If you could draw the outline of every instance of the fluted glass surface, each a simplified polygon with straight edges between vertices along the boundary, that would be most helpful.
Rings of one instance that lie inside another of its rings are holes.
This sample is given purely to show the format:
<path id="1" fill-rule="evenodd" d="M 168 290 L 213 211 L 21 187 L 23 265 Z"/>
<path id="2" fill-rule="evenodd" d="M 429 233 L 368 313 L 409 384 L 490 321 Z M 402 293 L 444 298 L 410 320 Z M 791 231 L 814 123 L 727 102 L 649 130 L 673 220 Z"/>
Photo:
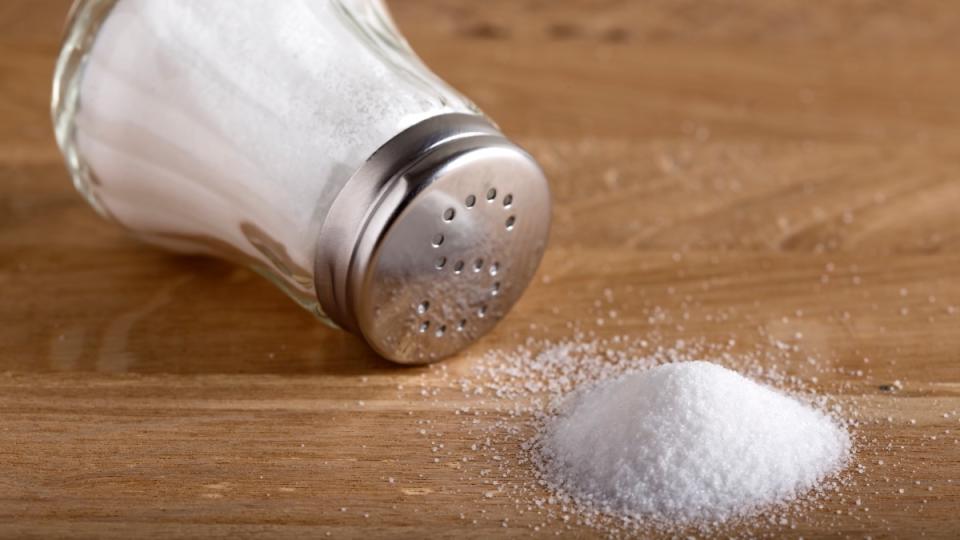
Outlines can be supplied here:
<path id="1" fill-rule="evenodd" d="M 268 276 L 304 306 L 323 318 L 314 290 L 313 265 L 318 229 L 341 187 L 375 150 L 406 128 L 433 116 L 454 112 L 479 114 L 471 103 L 436 77 L 422 64 L 396 30 L 382 2 L 375 0 L 81 0 L 74 5 L 54 81 L 53 111 L 57 137 L 78 190 L 102 214 L 118 222 L 143 239 L 177 250 L 210 252 L 238 260 Z"/>

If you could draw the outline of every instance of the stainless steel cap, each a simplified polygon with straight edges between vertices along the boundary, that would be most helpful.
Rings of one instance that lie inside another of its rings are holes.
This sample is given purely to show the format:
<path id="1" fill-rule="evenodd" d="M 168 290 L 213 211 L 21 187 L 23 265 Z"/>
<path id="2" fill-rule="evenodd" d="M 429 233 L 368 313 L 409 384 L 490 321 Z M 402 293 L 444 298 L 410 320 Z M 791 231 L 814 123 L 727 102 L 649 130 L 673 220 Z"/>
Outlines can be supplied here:
<path id="1" fill-rule="evenodd" d="M 401 133 L 383 147 L 351 178 L 333 205 L 321 229 L 315 272 L 318 297 L 324 310 L 339 325 L 363 336 L 373 349 L 386 358 L 401 363 L 429 363 L 458 352 L 488 332 L 508 312 L 530 282 L 543 255 L 549 231 L 551 201 L 546 178 L 531 156 L 508 140 L 480 116 L 453 114 L 431 118 Z"/>

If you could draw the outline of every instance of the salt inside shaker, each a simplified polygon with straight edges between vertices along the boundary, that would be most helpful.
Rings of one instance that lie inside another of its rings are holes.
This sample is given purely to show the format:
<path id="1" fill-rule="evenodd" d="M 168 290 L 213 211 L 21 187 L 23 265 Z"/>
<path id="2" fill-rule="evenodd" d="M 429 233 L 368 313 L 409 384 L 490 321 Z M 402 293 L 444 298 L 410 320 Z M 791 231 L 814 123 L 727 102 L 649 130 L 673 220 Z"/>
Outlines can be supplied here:
<path id="1" fill-rule="evenodd" d="M 56 135 L 77 188 L 97 211 L 146 241 L 176 250 L 218 255 L 255 268 L 324 321 L 362 336 L 378 354 L 400 363 L 431 362 L 453 354 L 487 333 L 521 296 L 542 258 L 549 230 L 550 196 L 544 173 L 530 155 L 507 139 L 473 104 L 429 71 L 412 52 L 379 0 L 75 0 L 56 70 L 52 105 Z"/>

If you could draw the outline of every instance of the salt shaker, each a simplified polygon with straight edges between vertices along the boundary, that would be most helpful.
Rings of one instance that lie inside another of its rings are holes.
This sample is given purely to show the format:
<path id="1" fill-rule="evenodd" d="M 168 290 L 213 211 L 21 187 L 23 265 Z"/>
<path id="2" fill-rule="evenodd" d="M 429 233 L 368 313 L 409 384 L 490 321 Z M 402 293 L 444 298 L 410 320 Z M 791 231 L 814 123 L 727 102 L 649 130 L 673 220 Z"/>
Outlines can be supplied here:
<path id="1" fill-rule="evenodd" d="M 360 335 L 380 355 L 400 363 L 429 363 L 455 353 L 487 333 L 518 299 L 537 269 L 549 232 L 550 196 L 544 173 L 530 155 L 509 140 L 474 105 L 428 70 L 401 37 L 380 0 L 75 0 L 56 69 L 52 105 L 56 136 L 77 189 L 97 211 L 146 241 L 175 250 L 219 255 L 256 269 L 325 322 Z"/>

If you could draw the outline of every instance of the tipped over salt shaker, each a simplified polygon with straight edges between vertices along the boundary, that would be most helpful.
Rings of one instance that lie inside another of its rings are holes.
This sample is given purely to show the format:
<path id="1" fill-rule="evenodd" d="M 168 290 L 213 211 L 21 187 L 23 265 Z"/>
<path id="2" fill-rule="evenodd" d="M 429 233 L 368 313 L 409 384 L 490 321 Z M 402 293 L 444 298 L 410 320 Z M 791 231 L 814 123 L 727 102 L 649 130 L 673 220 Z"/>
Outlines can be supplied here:
<path id="1" fill-rule="evenodd" d="M 489 331 L 520 297 L 542 258 L 549 230 L 550 196 L 544 173 L 530 155 L 508 140 L 474 105 L 428 70 L 399 34 L 380 0 L 75 0 L 56 71 L 52 104 L 56 135 L 77 188 L 97 211 L 146 241 L 175 250 L 219 255 L 255 269 L 324 321 L 360 335 L 380 355 L 400 363 L 432 362 L 456 353 Z"/>

